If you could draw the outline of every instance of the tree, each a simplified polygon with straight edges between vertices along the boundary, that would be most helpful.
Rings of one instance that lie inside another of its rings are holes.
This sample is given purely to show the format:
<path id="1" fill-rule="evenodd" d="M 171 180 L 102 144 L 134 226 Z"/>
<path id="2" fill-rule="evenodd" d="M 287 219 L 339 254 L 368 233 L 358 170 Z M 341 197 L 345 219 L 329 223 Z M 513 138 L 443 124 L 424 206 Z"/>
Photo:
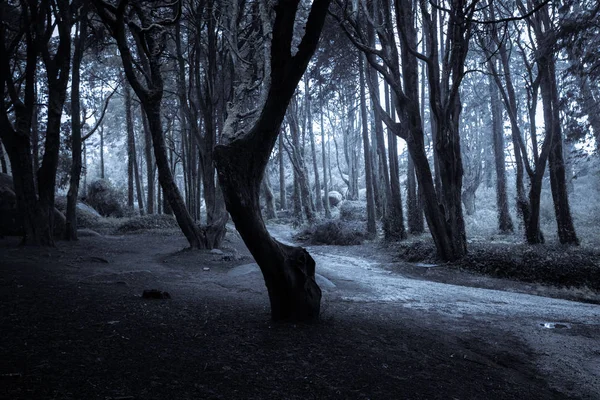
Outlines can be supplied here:
<path id="1" fill-rule="evenodd" d="M 345 1 L 337 0 L 337 17 L 351 40 L 367 57 L 368 62 L 386 80 L 394 94 L 394 106 L 401 122 L 396 122 L 383 108 L 378 100 L 374 102 L 388 128 L 405 140 L 413 162 L 424 202 L 424 211 L 439 257 L 444 260 L 455 260 L 461 258 L 467 251 L 461 199 L 462 177 L 462 167 L 458 126 L 461 109 L 459 90 L 464 74 L 464 65 L 471 33 L 471 20 L 477 2 L 452 1 L 447 12 L 449 17 L 447 37 L 447 45 L 443 48 L 441 57 L 437 38 L 439 27 L 436 17 L 438 8 L 435 2 L 431 7 L 425 2 L 420 2 L 420 13 L 423 21 L 422 32 L 425 38 L 427 55 L 417 52 L 417 32 L 415 24 L 415 11 L 411 0 L 396 1 L 393 7 L 388 0 L 381 1 L 375 9 L 380 15 L 366 15 L 363 19 L 375 29 L 379 41 L 382 45 L 381 49 L 370 46 L 361 24 Z M 424 61 L 427 67 L 431 109 L 436 123 L 435 150 L 440 163 L 441 187 L 439 191 L 442 202 L 437 203 L 437 196 L 425 148 L 423 127 L 419 101 L 418 74 L 418 60 Z M 398 54 L 397 36 L 400 43 L 400 54 Z M 359 7 L 358 13 L 368 11 Z M 377 90 L 373 89 L 371 93 L 376 94 Z"/>
<path id="2" fill-rule="evenodd" d="M 549 153 L 550 139 L 546 136 L 540 152 L 538 148 L 536 121 L 535 115 L 537 107 L 540 77 L 534 77 L 534 69 L 521 48 L 528 79 L 527 91 L 530 126 L 530 135 L 532 146 L 531 163 L 528 159 L 527 148 L 518 120 L 519 114 L 517 95 L 512 75 L 509 50 L 513 44 L 507 35 L 502 41 L 497 24 L 492 24 L 487 41 L 480 37 L 480 43 L 485 55 L 489 71 L 495 82 L 508 115 L 511 128 L 511 135 L 516 167 L 516 198 L 517 210 L 523 222 L 527 242 L 531 244 L 544 243 L 544 237 L 540 227 L 539 215 L 540 211 L 540 199 L 542 187 L 542 181 Z M 490 21 L 494 21 L 497 17 L 496 9 L 490 2 L 489 13 L 485 15 Z M 526 193 L 524 177 L 526 171 L 530 181 L 529 194 Z"/>
<path id="3" fill-rule="evenodd" d="M 71 4 L 65 0 L 51 4 L 46 1 L 35 1 L 0 7 L 0 19 L 3 23 L 0 29 L 0 88 L 3 94 L 0 110 L 0 136 L 10 159 L 17 204 L 24 231 L 23 244 L 53 245 L 54 211 L 54 201 L 60 141 L 61 120 L 65 101 L 71 60 Z M 34 170 L 34 161 L 37 155 L 37 148 L 32 146 L 31 137 L 37 135 L 34 116 L 37 120 L 36 109 L 35 88 L 38 78 L 37 72 L 40 58 L 44 66 L 48 94 L 47 117 L 43 160 L 39 169 Z M 9 104 L 5 103 L 8 96 Z M 18 71 L 14 77 L 13 71 Z"/>
<path id="4" fill-rule="evenodd" d="M 376 235 L 376 225 L 374 189 L 374 184 L 373 165 L 371 157 L 371 153 L 368 130 L 368 120 L 366 107 L 365 78 L 363 56 L 359 57 L 359 64 L 360 80 L 359 78 L 360 92 L 361 128 L 363 142 L 365 169 L 366 197 L 367 199 L 367 232 L 372 236 Z"/>
<path id="5" fill-rule="evenodd" d="M 103 0 L 93 0 L 94 5 L 103 22 L 109 29 L 118 46 L 127 79 L 141 103 L 151 136 L 158 172 L 160 185 L 181 229 L 192 248 L 211 248 L 218 247 L 224 236 L 225 216 L 216 223 L 201 231 L 191 217 L 173 177 L 166 151 L 166 145 L 163 129 L 161 108 L 164 86 L 161 67 L 166 37 L 166 28 L 176 22 L 180 11 L 179 7 L 172 15 L 163 15 L 162 19 L 152 20 L 151 15 L 161 15 L 165 7 L 157 7 L 154 12 L 143 8 L 137 3 L 130 3 L 125 0 L 121 1 L 115 6 Z M 128 34 L 132 37 L 139 61 L 135 61 Z"/>
<path id="6" fill-rule="evenodd" d="M 303 211 L 309 224 L 313 224 L 316 220 L 314 203 L 311 195 L 309 179 L 304 154 L 304 144 L 301 136 L 299 118 L 298 96 L 296 95 L 291 102 L 287 112 L 286 120 L 287 119 L 290 132 L 290 140 L 285 141 L 284 148 L 286 149 L 294 170 L 294 184 L 295 188 L 294 199 L 296 209 Z M 297 215 L 299 222 L 303 220 L 303 216 Z M 283 135 L 286 139 L 288 135 Z"/>
<path id="7" fill-rule="evenodd" d="M 505 156 L 504 138 L 501 99 L 500 101 L 497 85 L 490 76 L 489 83 L 490 104 L 492 117 L 492 126 L 493 146 L 496 177 L 496 193 L 498 216 L 498 227 L 501 233 L 505 233 L 512 232 L 514 228 L 508 207 L 508 201 L 506 189 L 506 179 Z"/>
<path id="8" fill-rule="evenodd" d="M 271 237 L 264 224 L 260 210 L 259 194 L 261 181 L 271 152 L 276 142 L 287 107 L 317 45 L 330 0 L 316 0 L 312 3 L 302 38 L 297 47 L 297 51 L 292 56 L 292 44 L 299 0 L 280 0 L 275 7 L 275 18 L 272 30 L 270 57 L 270 77 L 266 96 L 258 117 L 248 132 L 224 131 L 224 143 L 215 147 L 215 161 L 227 208 L 239 233 L 260 267 L 267 287 L 271 304 L 271 315 L 274 320 L 290 319 L 309 320 L 319 317 L 321 291 L 314 278 L 315 262 L 305 249 L 282 244 Z"/>
<path id="9" fill-rule="evenodd" d="M 321 193 L 321 186 L 318 168 L 318 162 L 316 154 L 316 149 L 313 129 L 312 106 L 309 80 L 308 74 L 305 74 L 304 86 L 305 90 L 305 104 L 307 119 L 307 126 L 306 124 L 307 134 L 310 139 L 311 152 L 315 179 L 315 203 L 317 212 L 321 212 L 323 209 L 323 197 Z"/>
<path id="10" fill-rule="evenodd" d="M 542 96 L 544 120 L 546 134 L 546 138 L 549 142 L 549 166 L 552 196 L 554 201 L 554 205 L 559 241 L 564 244 L 571 244 L 578 245 L 579 243 L 572 220 L 565 177 L 565 165 L 563 155 L 563 140 L 561 128 L 558 88 L 556 80 L 556 65 L 554 49 L 557 43 L 556 34 L 556 29 L 550 17 L 548 6 L 542 8 L 533 16 L 526 20 L 533 29 L 537 41 L 536 58 L 540 79 L 540 92 Z M 522 1 L 518 0 L 517 4 L 523 13 L 528 11 Z M 529 8 L 533 8 L 532 3 Z"/>

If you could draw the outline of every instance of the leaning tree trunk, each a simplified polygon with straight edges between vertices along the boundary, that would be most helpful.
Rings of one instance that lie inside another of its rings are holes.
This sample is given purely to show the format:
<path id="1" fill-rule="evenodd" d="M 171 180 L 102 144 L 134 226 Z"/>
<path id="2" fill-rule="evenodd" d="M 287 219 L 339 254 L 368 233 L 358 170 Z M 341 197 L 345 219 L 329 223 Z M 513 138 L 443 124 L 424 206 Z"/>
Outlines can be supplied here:
<path id="1" fill-rule="evenodd" d="M 139 18 L 140 25 L 130 20 L 125 25 L 125 15 L 129 15 L 130 10 L 125 10 L 130 4 L 126 2 L 119 3 L 120 12 L 115 13 L 111 11 L 111 6 L 101 0 L 93 0 L 96 9 L 103 22 L 116 40 L 126 76 L 130 84 L 141 102 L 147 120 L 148 130 L 151 136 L 155 159 L 158 171 L 159 182 L 163 190 L 164 197 L 168 202 L 184 235 L 186 236 L 191 248 L 209 248 L 218 247 L 225 234 L 226 215 L 204 230 L 199 229 L 190 215 L 174 179 L 167 155 L 166 145 L 161 118 L 161 107 L 164 85 L 161 68 L 165 35 L 154 35 L 155 29 L 161 25 L 151 23 L 150 18 L 156 15 L 145 14 L 143 9 L 139 8 L 135 10 Z M 137 40 L 137 50 L 145 63 L 134 60 L 126 34 L 127 28 Z M 143 70 L 146 86 L 142 84 L 135 70 L 138 66 Z M 149 180 L 149 188 L 154 184 Z M 148 200 L 154 200 L 150 195 Z"/>
<path id="2" fill-rule="evenodd" d="M 314 0 L 305 27 L 305 32 L 295 56 L 291 55 L 291 44 L 299 0 L 280 1 L 275 6 L 276 15 L 273 27 L 271 46 L 271 79 L 267 97 L 259 117 L 248 134 L 242 134 L 215 148 L 215 161 L 226 204 L 238 231 L 260 267 L 268 290 L 271 306 L 271 315 L 274 320 L 292 319 L 301 320 L 311 320 L 318 317 L 320 309 L 321 291 L 315 280 L 315 262 L 305 249 L 282 244 L 272 238 L 266 228 L 260 210 L 259 194 L 261 181 L 269 158 L 278 136 L 287 107 L 317 45 L 330 0 Z"/>
<path id="3" fill-rule="evenodd" d="M 166 144 L 162 129 L 160 105 L 160 101 L 156 104 L 148 100 L 145 105 L 143 104 L 148 121 L 148 127 L 151 135 L 158 172 L 159 182 L 163 190 L 165 198 L 168 202 L 182 231 L 190 244 L 191 248 L 211 248 L 218 247 L 224 237 L 225 232 L 224 229 L 219 229 L 225 222 L 216 224 L 212 230 L 210 225 L 207 231 L 202 234 L 187 210 L 185 203 L 175 182 L 170 167 L 166 151 Z"/>

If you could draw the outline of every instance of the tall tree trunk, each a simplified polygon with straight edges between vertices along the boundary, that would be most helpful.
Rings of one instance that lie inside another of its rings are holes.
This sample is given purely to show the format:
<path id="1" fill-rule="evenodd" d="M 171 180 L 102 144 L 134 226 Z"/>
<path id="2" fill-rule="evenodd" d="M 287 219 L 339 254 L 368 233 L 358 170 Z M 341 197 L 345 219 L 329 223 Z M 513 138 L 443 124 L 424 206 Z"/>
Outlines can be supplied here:
<path id="1" fill-rule="evenodd" d="M 317 212 L 321 212 L 323 209 L 323 204 L 320 180 L 318 168 L 318 163 L 316 155 L 316 149 L 313 128 L 311 95 L 310 92 L 309 79 L 307 75 L 305 75 L 305 87 L 307 122 L 307 133 L 310 138 L 311 150 L 315 181 L 315 203 Z"/>
<path id="2" fill-rule="evenodd" d="M 291 120 L 290 122 L 291 148 L 288 153 L 294 169 L 295 175 L 295 179 L 298 185 L 299 197 L 304 213 L 309 224 L 313 224 L 315 221 L 314 208 L 311 198 L 312 198 L 309 184 L 307 171 L 303 155 L 301 150 L 303 146 L 301 141 L 300 134 L 296 112 L 296 106 L 290 113 Z"/>
<path id="3" fill-rule="evenodd" d="M 42 244 L 53 244 L 55 208 L 55 199 L 56 179 L 59 157 L 61 122 L 68 84 L 70 72 L 71 56 L 71 30 L 72 26 L 70 12 L 65 4 L 61 2 L 55 10 L 61 16 L 53 16 L 59 19 L 56 29 L 59 33 L 59 43 L 53 57 L 45 51 L 42 52 L 48 83 L 48 97 L 47 120 L 44 149 L 44 154 L 41 167 L 37 174 L 38 182 L 38 211 L 37 216 L 38 224 L 43 222 L 42 231 Z"/>
<path id="4" fill-rule="evenodd" d="M 351 97 L 347 110 L 347 123 L 341 125 L 344 127 L 343 132 L 343 144 L 344 156 L 348 170 L 348 175 L 347 180 L 343 175 L 340 169 L 340 174 L 346 182 L 348 186 L 346 197 L 349 200 L 359 200 L 358 174 L 359 170 L 358 166 L 359 160 L 359 153 L 357 147 L 357 137 L 358 135 L 355 128 L 355 120 L 354 101 Z M 338 169 L 340 163 L 338 159 Z M 337 152 L 337 144 L 336 146 L 336 154 Z"/>
<path id="5" fill-rule="evenodd" d="M 83 153 L 82 161 L 83 179 L 83 190 L 84 196 L 86 195 L 87 191 L 87 147 L 85 143 L 85 142 L 82 143 Z"/>
<path id="6" fill-rule="evenodd" d="M 36 174 L 40 168 L 40 142 L 39 119 L 39 111 L 40 105 L 34 104 L 33 107 L 33 112 L 31 126 L 31 149 L 33 153 L 33 169 Z M 37 104 L 38 101 L 37 86 L 36 84 L 35 95 L 35 100 Z M 37 186 L 37 182 L 35 182 L 36 188 Z"/>
<path id="7" fill-rule="evenodd" d="M 266 220 L 268 220 L 276 218 L 276 213 L 275 209 L 274 196 L 271 189 L 270 181 L 268 172 L 265 172 L 262 183 L 262 190 L 265 201 L 266 216 Z"/>
<path id="8" fill-rule="evenodd" d="M 132 29 L 132 33 L 137 39 L 137 51 L 145 62 L 139 63 L 134 62 L 127 38 L 126 31 L 133 23 L 126 25 L 124 17 L 130 12 L 124 9 L 122 13 L 112 13 L 102 0 L 92 0 L 104 24 L 108 26 L 111 33 L 116 40 L 126 76 L 139 99 L 148 120 L 147 124 L 154 150 L 160 185 L 182 231 L 192 248 L 211 248 L 219 246 L 224 237 L 225 231 L 226 216 L 215 225 L 202 230 L 198 228 L 188 212 L 183 199 L 175 182 L 169 164 L 161 118 L 161 107 L 164 85 L 161 69 L 164 36 L 156 36 L 153 29 Z M 143 9 L 135 9 L 140 21 L 146 28 L 151 25 L 151 15 L 145 14 Z M 141 84 L 134 66 L 140 65 L 145 75 L 147 87 Z M 130 3 L 122 3 L 118 6 L 127 8 Z M 149 188 L 153 183 L 153 179 L 149 179 Z M 145 42 L 143 46 L 139 45 L 141 40 Z M 154 198 L 149 195 L 149 200 Z"/>
<path id="9" fill-rule="evenodd" d="M 105 179 L 105 173 L 104 152 L 104 129 L 103 125 L 101 125 L 99 130 L 100 140 L 100 177 L 101 179 Z"/>
<path id="10" fill-rule="evenodd" d="M 393 182 L 393 178 L 398 179 L 397 148 L 396 135 L 389 135 L 388 129 L 388 149 L 386 151 L 380 110 L 373 103 L 374 121 L 375 126 L 374 130 L 377 140 L 377 155 L 380 162 L 381 168 L 380 174 L 383 178 L 384 195 L 385 203 L 385 212 L 383 218 L 383 225 L 385 234 L 387 239 L 396 240 L 401 240 L 406 238 L 406 231 L 404 225 L 404 219 L 401 196 L 399 186 L 399 181 Z M 371 67 L 367 66 L 367 79 L 369 79 L 369 91 L 379 90 L 379 83 L 375 72 Z M 389 90 L 386 86 L 385 91 L 385 96 L 386 112 L 390 113 Z M 378 101 L 378 94 L 371 93 L 371 102 Z M 389 169 L 388 166 L 388 151 L 389 153 Z M 396 146 L 393 150 L 392 146 Z"/>
<path id="11" fill-rule="evenodd" d="M 279 168 L 279 176 L 280 198 L 280 210 L 286 210 L 287 208 L 286 189 L 285 176 L 284 155 L 283 136 L 281 133 L 278 140 L 278 146 Z"/>
<path id="12" fill-rule="evenodd" d="M 142 122 L 144 133 L 144 144 L 145 142 L 144 150 L 146 166 L 147 191 L 146 202 L 146 210 L 148 214 L 154 214 L 154 162 L 152 152 L 152 142 L 153 136 L 149 127 L 148 115 L 146 113 L 144 106 L 142 109 Z M 162 125 L 160 131 L 162 136 Z"/>
<path id="13" fill-rule="evenodd" d="M 555 61 L 553 56 L 549 56 L 547 66 L 548 71 L 540 82 L 540 88 L 543 100 L 546 135 L 552 135 L 552 144 L 549 159 L 550 180 L 558 233 L 560 243 L 565 244 L 579 245 L 579 240 L 576 234 L 571 215 L 565 173 L 565 165 L 563 155 L 563 141 L 559 114 L 560 108 L 558 90 L 556 82 Z"/>
<path id="14" fill-rule="evenodd" d="M 508 205 L 508 199 L 506 191 L 506 180 L 503 124 L 501 104 L 496 84 L 491 77 L 489 80 L 489 88 L 491 103 L 492 125 L 492 130 L 494 157 L 496 174 L 497 178 L 496 183 L 496 193 L 498 217 L 498 227 L 501 233 L 505 233 L 512 232 L 514 228 L 511 216 L 510 215 Z"/>
<path id="15" fill-rule="evenodd" d="M 388 127 L 387 131 L 389 159 L 390 163 L 390 179 L 391 197 L 392 195 L 390 210 L 391 215 L 395 218 L 399 215 L 403 215 L 401 191 L 400 188 L 398 152 L 398 148 L 397 137 L 393 130 Z M 384 86 L 386 112 L 393 117 L 395 113 L 393 107 L 392 94 L 389 89 L 389 84 L 385 81 Z M 410 233 L 417 233 L 411 230 L 411 209 L 407 207 L 408 213 L 408 224 Z M 404 228 L 403 218 L 398 218 L 398 223 L 402 223 L 402 232 L 405 233 L 399 237 L 403 239 L 406 235 L 406 231 Z M 421 218 L 421 233 L 423 224 L 422 210 L 419 211 Z M 413 167 L 413 180 L 415 176 Z"/>
<path id="16" fill-rule="evenodd" d="M 404 113 L 401 119 L 405 122 L 408 132 L 404 134 L 409 152 L 414 164 L 429 229 L 435 242 L 438 255 L 443 260 L 452 261 L 460 258 L 466 254 L 466 238 L 462 216 L 461 192 L 462 182 L 462 170 L 458 132 L 458 123 L 460 111 L 460 99 L 457 91 L 452 91 L 446 86 L 450 84 L 448 80 L 452 74 L 452 85 L 458 86 L 462 77 L 466 47 L 462 30 L 467 29 L 463 22 L 455 21 L 450 25 L 459 31 L 452 31 L 453 39 L 450 47 L 453 59 L 450 64 L 452 71 L 444 71 L 443 75 L 445 80 L 441 81 L 437 50 L 437 29 L 436 22 L 429 19 L 425 25 L 424 33 L 427 38 L 428 53 L 432 54 L 432 61 L 428 66 L 428 77 L 430 89 L 430 104 L 436 124 L 435 151 L 439 155 L 442 203 L 438 203 L 436 190 L 425 150 L 423 126 L 419 109 L 419 95 L 417 59 L 410 53 L 409 48 L 416 49 L 417 39 L 411 0 L 404 0 L 397 10 L 397 25 L 403 28 L 401 53 L 403 78 L 405 89 L 405 99 L 408 103 L 400 106 L 397 96 L 395 100 L 397 110 Z M 424 19 L 431 18 L 423 9 L 421 14 Z"/>
<path id="17" fill-rule="evenodd" d="M 523 221 L 527 241 L 531 244 L 543 243 L 544 239 L 539 222 L 539 211 L 543 172 L 546 166 L 548 152 L 543 150 L 538 155 L 535 116 L 539 79 L 531 83 L 530 104 L 529 108 L 530 114 L 530 128 L 533 147 L 533 167 L 530 166 L 527 157 L 526 149 L 517 117 L 518 113 L 516 95 L 511 75 L 510 64 L 507 49 L 502 42 L 498 49 L 499 60 L 503 71 L 500 75 L 495 60 L 490 52 L 485 52 L 488 57 L 488 67 L 495 82 L 508 115 L 511 127 L 511 135 L 516 167 L 516 199 L 517 211 Z M 529 176 L 530 180 L 529 195 L 526 194 L 524 182 L 525 170 Z M 543 149 L 550 145 L 550 138 L 546 137 L 543 145 Z M 504 79 L 504 85 L 501 80 L 501 74 Z M 495 14 L 491 14 L 492 19 Z"/>
<path id="18" fill-rule="evenodd" d="M 294 223 L 299 226 L 304 222 L 303 210 L 301 192 L 298 176 L 297 172 L 294 169 L 293 190 L 292 199 L 293 207 Z"/>
<path id="19" fill-rule="evenodd" d="M 414 164 L 409 153 L 407 164 L 407 199 L 408 221 L 409 232 L 412 234 L 420 234 L 424 232 L 423 219 L 423 213 L 421 208 L 417 190 L 417 184 Z"/>
<path id="20" fill-rule="evenodd" d="M 128 171 L 128 206 L 133 210 L 134 204 L 135 185 L 134 168 L 136 159 L 135 150 L 135 142 L 131 103 L 131 93 L 128 84 L 124 84 L 125 110 L 126 119 L 127 141 Z"/>
<path id="21" fill-rule="evenodd" d="M 87 36 L 87 5 L 84 5 L 80 12 L 79 31 L 75 39 L 72 70 L 71 89 L 71 135 L 72 161 L 70 183 L 67 198 L 65 240 L 78 240 L 77 233 L 77 204 L 82 165 L 82 143 L 81 126 L 80 103 L 80 69 Z"/>
<path id="22" fill-rule="evenodd" d="M 366 105 L 365 87 L 366 83 L 365 81 L 363 56 L 362 53 L 359 57 L 359 63 L 360 79 L 359 83 L 360 87 L 360 103 L 362 130 L 363 148 L 364 152 L 365 172 L 366 193 L 367 203 L 367 232 L 373 236 L 377 234 L 376 221 L 376 215 L 374 194 L 373 179 L 371 152 L 369 140 L 368 123 Z"/>
<path id="23" fill-rule="evenodd" d="M 160 101 L 156 104 L 149 102 L 143 105 L 148 119 L 148 126 L 149 130 L 152 135 L 152 142 L 158 170 L 159 182 L 164 192 L 164 196 L 168 201 L 181 229 L 188 240 L 192 248 L 211 248 L 218 247 L 224 236 L 225 231 L 219 232 L 207 231 L 201 233 L 191 217 L 188 211 L 170 170 L 167 156 L 165 139 L 162 133 L 162 127 L 160 105 Z M 224 226 L 226 221 L 221 224 Z"/>
<path id="24" fill-rule="evenodd" d="M 329 192 L 327 166 L 326 152 L 325 145 L 325 134 L 323 118 L 324 114 L 323 99 L 323 94 L 321 89 L 321 84 L 319 84 L 319 96 L 320 120 L 321 142 L 322 157 L 323 175 L 324 194 L 323 199 L 325 214 L 325 218 L 331 218 L 331 212 L 329 198 Z"/>
<path id="25" fill-rule="evenodd" d="M 277 139 L 286 110 L 296 88 L 317 45 L 330 0 L 314 0 L 305 27 L 305 32 L 296 54 L 292 57 L 290 49 L 299 0 L 292 0 L 276 4 L 271 44 L 271 80 L 267 97 L 259 117 L 250 131 L 215 149 L 215 160 L 227 207 L 239 232 L 261 269 L 268 291 L 271 304 L 271 314 L 274 320 L 288 319 L 307 320 L 317 319 L 320 311 L 321 290 L 315 281 L 315 262 L 305 249 L 281 244 L 271 237 L 265 226 L 260 212 L 259 193 L 260 184 L 270 155 Z"/>
<path id="26" fill-rule="evenodd" d="M 140 215 L 145 215 L 144 199 L 143 184 L 143 180 L 140 175 L 140 170 L 138 160 L 136 145 L 134 128 L 133 109 L 131 101 L 131 93 L 129 84 L 125 82 L 126 118 L 128 137 L 128 145 L 131 144 L 131 158 L 135 183 L 135 189 Z"/>

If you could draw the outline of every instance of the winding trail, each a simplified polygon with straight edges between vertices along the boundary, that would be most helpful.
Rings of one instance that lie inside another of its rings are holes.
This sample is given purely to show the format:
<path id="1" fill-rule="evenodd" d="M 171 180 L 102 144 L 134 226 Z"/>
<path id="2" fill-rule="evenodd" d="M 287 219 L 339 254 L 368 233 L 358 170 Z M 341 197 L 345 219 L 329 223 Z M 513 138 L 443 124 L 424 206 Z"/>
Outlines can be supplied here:
<path id="1" fill-rule="evenodd" d="M 481 330 L 490 332 L 489 338 L 496 338 L 498 333 L 517 336 L 531 348 L 532 360 L 550 384 L 561 392 L 581 398 L 600 399 L 600 306 L 596 305 L 507 291 L 469 287 L 410 278 L 383 268 L 378 264 L 361 257 L 346 255 L 334 254 L 325 246 L 308 246 L 307 249 L 317 263 L 317 281 L 323 290 L 325 301 L 353 303 L 373 303 L 406 310 L 416 310 L 423 313 L 422 329 L 427 329 L 428 324 L 425 320 L 440 317 L 446 321 L 443 328 L 450 334 L 458 335 L 466 330 Z M 275 229 L 273 233 L 280 241 L 291 243 L 289 233 Z"/>

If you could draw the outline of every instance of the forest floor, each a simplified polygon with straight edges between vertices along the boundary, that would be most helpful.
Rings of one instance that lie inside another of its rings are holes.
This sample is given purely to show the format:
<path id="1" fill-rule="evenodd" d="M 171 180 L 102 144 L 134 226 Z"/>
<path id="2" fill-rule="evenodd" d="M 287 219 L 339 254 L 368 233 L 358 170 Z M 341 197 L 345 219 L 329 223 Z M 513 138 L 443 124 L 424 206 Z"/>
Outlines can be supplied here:
<path id="1" fill-rule="evenodd" d="M 86 236 L 76 243 L 59 242 L 54 249 L 19 248 L 17 238 L 0 239 L 0 399 L 324 399 L 600 399 L 600 312 L 598 292 L 584 286 L 569 289 L 528 282 L 519 282 L 468 272 L 458 265 L 439 265 L 432 261 L 406 262 L 406 258 L 426 259 L 425 251 L 417 257 L 419 245 L 405 247 L 374 242 L 356 246 L 308 246 L 317 263 L 317 281 L 323 290 L 322 319 L 311 325 L 270 322 L 267 292 L 256 264 L 235 232 L 228 233 L 223 251 L 188 251 L 181 233 L 165 230 L 113 236 Z M 146 288 L 169 292 L 171 299 L 147 300 L 140 297 Z M 275 236 L 289 242 L 293 236 L 286 226 L 269 226 Z M 516 245 L 503 252 L 516 254 L 526 265 L 534 259 Z"/>

